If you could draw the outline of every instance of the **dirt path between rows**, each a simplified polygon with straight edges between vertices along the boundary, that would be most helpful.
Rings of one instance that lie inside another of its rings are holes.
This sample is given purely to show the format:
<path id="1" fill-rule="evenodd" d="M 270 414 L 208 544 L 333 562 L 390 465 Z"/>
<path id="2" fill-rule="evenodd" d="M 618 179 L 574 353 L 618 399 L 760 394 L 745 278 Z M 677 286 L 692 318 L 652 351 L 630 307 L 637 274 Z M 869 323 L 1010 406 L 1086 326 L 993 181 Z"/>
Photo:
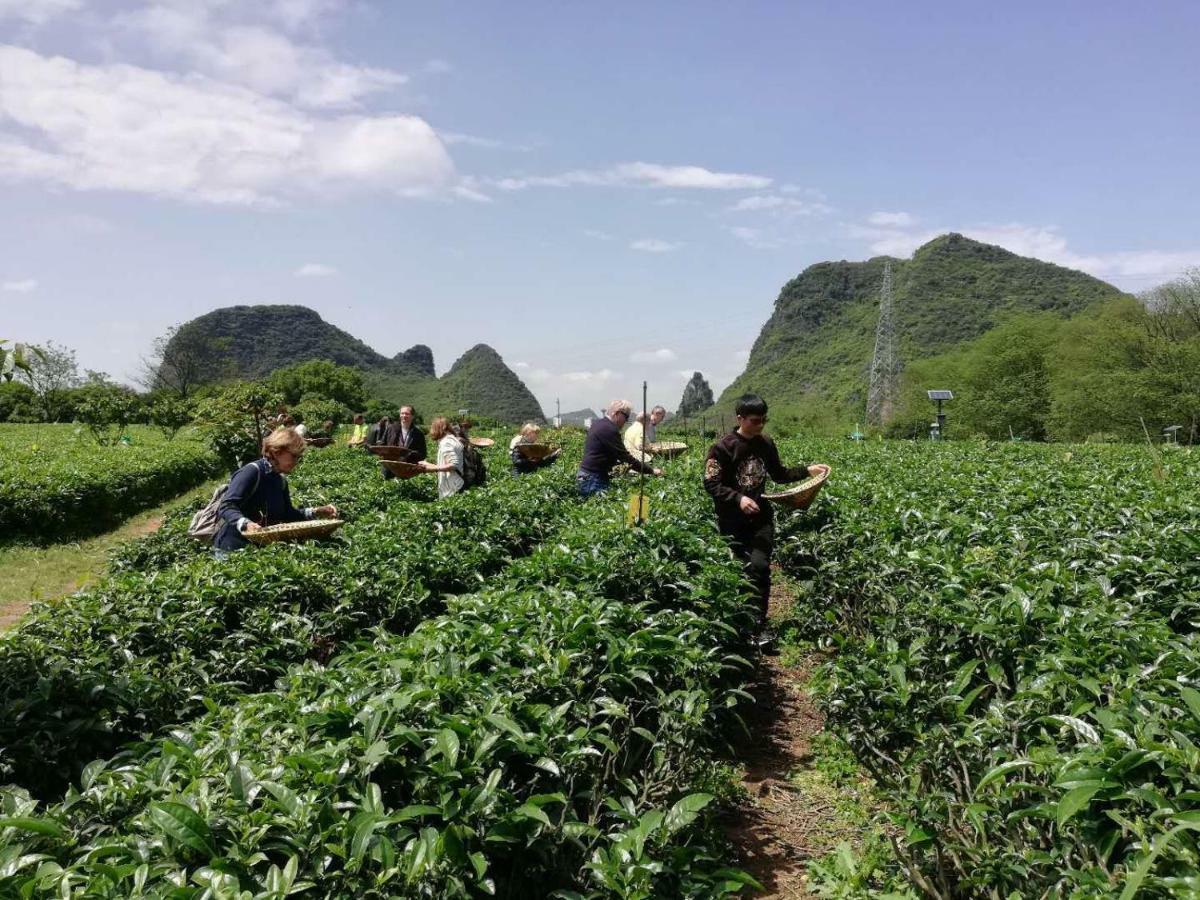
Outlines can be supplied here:
<path id="1" fill-rule="evenodd" d="M 37 599 L 53 599 L 71 594 L 82 587 L 98 575 L 108 549 L 116 544 L 156 532 L 163 522 L 163 514 L 155 513 L 143 514 L 112 531 L 72 546 L 79 549 L 47 548 L 42 551 L 32 550 L 24 551 L 12 564 L 24 567 L 38 567 Z M 12 627 L 26 614 L 35 599 L 28 596 L 8 597 L 0 596 L 0 633 Z M 0 560 L 5 560 L 4 554 L 0 553 Z"/>
<path id="2" fill-rule="evenodd" d="M 10 546 L 0 548 L 0 633 L 15 626 L 36 601 L 57 599 L 71 594 L 87 585 L 103 572 L 110 550 L 122 543 L 153 533 L 161 527 L 165 513 L 180 503 L 203 495 L 212 488 L 205 484 L 177 496 L 156 507 L 137 514 L 111 531 L 79 541 L 45 546 Z"/>
<path id="3" fill-rule="evenodd" d="M 746 722 L 751 738 L 738 748 L 738 759 L 745 771 L 742 783 L 748 796 L 727 823 L 727 833 L 737 850 L 739 866 L 756 878 L 766 890 L 755 897 L 797 900 L 814 896 L 808 889 L 807 863 L 833 851 L 839 843 L 855 837 L 836 810 L 837 792 L 814 767 L 812 741 L 823 729 L 823 718 L 805 687 L 821 659 L 815 654 L 791 666 L 783 665 L 778 657 L 764 657 L 758 680 L 750 689 L 757 702 Z M 794 600 L 790 588 L 778 577 L 773 579 L 770 614 L 772 621 L 784 619 Z"/>

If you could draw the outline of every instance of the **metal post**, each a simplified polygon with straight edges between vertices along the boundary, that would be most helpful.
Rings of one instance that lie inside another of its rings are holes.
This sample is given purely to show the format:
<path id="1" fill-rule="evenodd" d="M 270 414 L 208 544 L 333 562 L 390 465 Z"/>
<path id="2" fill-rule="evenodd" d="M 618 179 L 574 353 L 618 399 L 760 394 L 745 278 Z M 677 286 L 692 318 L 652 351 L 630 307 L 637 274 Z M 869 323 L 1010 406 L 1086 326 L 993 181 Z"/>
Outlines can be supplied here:
<path id="1" fill-rule="evenodd" d="M 944 439 L 945 427 L 944 429 L 945 421 L 945 416 L 943 412 L 943 401 L 939 399 L 937 402 L 938 406 L 937 417 L 939 437 Z"/>
<path id="2" fill-rule="evenodd" d="M 648 422 L 647 401 L 647 382 L 643 380 L 643 414 L 644 418 L 643 427 L 642 450 L 639 454 L 639 459 L 643 466 L 639 473 L 639 491 L 637 521 L 639 525 L 643 524 L 644 494 L 644 483 L 645 473 L 644 469 L 646 457 L 644 450 L 645 446 L 644 431 L 646 422 Z"/>

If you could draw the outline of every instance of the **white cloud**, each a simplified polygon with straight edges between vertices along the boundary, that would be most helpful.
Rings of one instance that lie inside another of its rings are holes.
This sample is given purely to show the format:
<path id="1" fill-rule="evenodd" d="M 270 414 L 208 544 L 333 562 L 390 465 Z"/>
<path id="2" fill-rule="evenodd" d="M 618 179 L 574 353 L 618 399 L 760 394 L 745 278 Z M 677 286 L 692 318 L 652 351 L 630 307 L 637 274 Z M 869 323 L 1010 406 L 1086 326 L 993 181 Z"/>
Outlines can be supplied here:
<path id="1" fill-rule="evenodd" d="M 30 278 L 27 279 L 3 282 L 0 286 L 0 289 L 8 292 L 25 293 L 33 292 L 37 288 L 38 284 L 37 280 Z"/>
<path id="2" fill-rule="evenodd" d="M 762 176 L 747 174 L 715 172 L 702 167 L 689 165 L 671 166 L 641 162 L 631 162 L 597 170 L 575 170 L 551 176 L 527 176 L 503 178 L 494 182 L 500 190 L 515 191 L 535 187 L 620 186 L 662 188 L 724 190 L 749 189 L 761 189 L 770 185 L 772 179 Z"/>
<path id="3" fill-rule="evenodd" d="M 615 239 L 613 235 L 605 231 L 593 229 L 585 229 L 582 233 L 586 236 L 596 240 L 607 241 L 611 241 Z"/>
<path id="4" fill-rule="evenodd" d="M 82 0 L 0 0 L 0 21 L 7 19 L 15 19 L 34 25 L 41 25 L 65 13 L 77 10 L 82 6 Z"/>
<path id="5" fill-rule="evenodd" d="M 328 277 L 337 274 L 337 269 L 322 263 L 306 263 L 295 270 L 294 275 L 297 277 Z"/>
<path id="6" fill-rule="evenodd" d="M 185 64 L 198 72 L 272 96 L 284 97 L 301 106 L 316 108 L 356 107 L 365 96 L 393 89 L 408 82 L 407 76 L 390 69 L 341 63 L 323 46 L 298 43 L 277 29 L 243 18 L 256 7 L 249 5 L 190 3 L 154 3 L 115 18 L 119 27 L 143 39 L 169 65 Z M 340 4 L 294 0 L 257 7 L 271 22 L 294 30 Z"/>
<path id="7" fill-rule="evenodd" d="M 779 238 L 766 234 L 762 229 L 745 226 L 731 226 L 727 230 L 736 238 L 752 248 L 759 249 L 774 249 L 782 246 L 784 242 Z"/>
<path id="8" fill-rule="evenodd" d="M 794 197 L 771 194 L 763 195 L 759 194 L 742 198 L 728 209 L 732 212 L 772 211 L 778 214 L 810 216 L 826 214 L 833 209 L 823 202 L 801 200 Z"/>
<path id="9" fill-rule="evenodd" d="M 405 195 L 426 194 L 451 186 L 455 176 L 453 163 L 429 124 L 412 116 L 315 115 L 255 91 L 197 75 L 179 76 L 123 64 L 89 65 L 0 44 L 0 178 L 41 181 L 82 190 L 118 190 L 222 204 L 271 204 L 301 193 L 359 189 L 386 190 Z"/>
<path id="10" fill-rule="evenodd" d="M 892 212 L 878 211 L 870 214 L 867 220 L 870 225 L 888 228 L 905 228 L 910 227 L 916 223 L 917 219 L 907 212 Z"/>
<path id="11" fill-rule="evenodd" d="M 654 238 L 646 238 L 633 241 L 629 244 L 630 248 L 638 251 L 652 253 L 665 253 L 674 251 L 685 245 L 681 242 L 672 242 Z"/>
<path id="12" fill-rule="evenodd" d="M 633 353 L 630 357 L 631 361 L 637 363 L 664 363 L 673 361 L 677 359 L 677 355 L 673 350 L 664 347 L 654 350 L 638 351 Z"/>
<path id="13" fill-rule="evenodd" d="M 564 380 L 577 384 L 583 384 L 600 386 L 620 377 L 620 373 L 606 368 L 596 371 L 578 371 L 565 373 L 561 376 Z"/>

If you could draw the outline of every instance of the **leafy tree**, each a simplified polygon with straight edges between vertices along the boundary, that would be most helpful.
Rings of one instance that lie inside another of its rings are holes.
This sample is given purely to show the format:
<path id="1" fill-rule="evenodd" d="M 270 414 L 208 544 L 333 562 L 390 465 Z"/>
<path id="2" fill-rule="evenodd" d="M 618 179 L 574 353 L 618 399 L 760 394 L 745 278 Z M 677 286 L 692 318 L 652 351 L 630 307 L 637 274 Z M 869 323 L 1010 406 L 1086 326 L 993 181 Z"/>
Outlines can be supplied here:
<path id="1" fill-rule="evenodd" d="M 190 403 L 169 394 L 162 394 L 151 402 L 149 413 L 150 422 L 160 430 L 168 441 L 173 440 L 179 431 L 191 422 L 193 417 L 193 410 Z"/>
<path id="2" fill-rule="evenodd" d="M 368 400 L 362 373 L 351 367 L 338 365 L 328 360 L 312 360 L 277 370 L 270 375 L 266 382 L 271 388 L 280 394 L 288 405 L 298 404 L 306 396 L 328 398 L 351 410 L 361 410 Z"/>
<path id="3" fill-rule="evenodd" d="M 39 417 L 37 406 L 37 396 L 29 386 L 17 381 L 0 381 L 0 422 L 15 421 L 36 421 Z"/>
<path id="4" fill-rule="evenodd" d="M 77 417 L 88 429 L 99 445 L 114 445 L 122 436 L 141 411 L 141 401 L 133 391 L 119 386 L 94 383 L 78 389 L 80 398 L 76 404 Z"/>
<path id="5" fill-rule="evenodd" d="M 315 394 L 309 394 L 302 397 L 299 403 L 292 407 L 292 413 L 296 420 L 305 424 L 309 432 L 313 436 L 322 431 L 324 422 L 331 420 L 336 424 L 347 421 L 350 416 L 349 410 L 337 401 Z"/>
<path id="6" fill-rule="evenodd" d="M 172 394 L 182 400 L 190 399 L 202 384 L 218 381 L 232 370 L 232 361 L 229 352 L 229 339 L 212 336 L 197 328 L 172 326 L 166 333 L 155 340 L 151 356 L 143 361 L 139 382 L 147 390 Z"/>
<path id="7" fill-rule="evenodd" d="M 1189 436 L 1194 441 L 1200 422 L 1200 268 L 1190 270 L 1184 275 L 1145 294 L 1142 299 L 1149 313 L 1147 320 L 1149 338 L 1146 357 L 1147 379 L 1152 390 L 1166 392 L 1172 399 L 1169 414 L 1183 421 L 1168 423 L 1189 425 Z"/>
<path id="8" fill-rule="evenodd" d="M 212 391 L 197 403 L 196 418 L 213 450 L 227 467 L 232 469 L 258 457 L 262 442 L 268 431 L 267 418 L 271 411 L 281 403 L 281 398 L 264 384 L 256 382 L 235 382 Z"/>
<path id="9" fill-rule="evenodd" d="M 25 366 L 18 371 L 18 377 L 34 391 L 45 420 L 54 421 L 52 398 L 55 392 L 78 386 L 81 382 L 74 350 L 49 342 L 43 346 L 37 347 L 36 351 L 25 356 Z"/>

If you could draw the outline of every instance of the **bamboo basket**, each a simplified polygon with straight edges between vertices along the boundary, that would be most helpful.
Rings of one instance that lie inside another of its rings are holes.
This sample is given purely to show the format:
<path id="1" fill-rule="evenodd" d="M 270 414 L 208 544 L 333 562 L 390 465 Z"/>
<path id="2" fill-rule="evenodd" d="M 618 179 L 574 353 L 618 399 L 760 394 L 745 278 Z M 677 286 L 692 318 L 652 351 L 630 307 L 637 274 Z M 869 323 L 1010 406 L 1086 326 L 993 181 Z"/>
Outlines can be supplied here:
<path id="1" fill-rule="evenodd" d="M 470 443 L 477 448 L 491 448 L 495 443 L 494 439 L 483 437 L 470 437 Z"/>
<path id="2" fill-rule="evenodd" d="M 345 524 L 343 519 L 316 519 L 270 525 L 258 531 L 243 533 L 243 537 L 254 544 L 261 545 L 284 541 L 299 541 L 327 536 Z"/>
<path id="3" fill-rule="evenodd" d="M 385 460 L 382 461 L 382 465 L 398 478 L 403 479 L 409 479 L 425 473 L 425 470 L 415 463 L 408 462 L 401 460 Z"/>
<path id="4" fill-rule="evenodd" d="M 830 472 L 830 467 L 823 464 L 815 464 L 809 468 L 816 473 L 797 486 L 785 491 L 769 494 L 764 494 L 763 498 L 779 504 L 800 510 L 808 509 L 828 479 Z"/>
<path id="5" fill-rule="evenodd" d="M 516 448 L 526 459 L 537 462 L 544 459 L 554 453 L 557 448 L 546 444 L 530 443 L 516 444 Z"/>
<path id="6" fill-rule="evenodd" d="M 672 458 L 681 454 L 688 449 L 688 444 L 681 442 L 651 442 L 647 448 L 648 452 L 664 458 Z"/>
<path id="7" fill-rule="evenodd" d="M 304 439 L 307 446 L 319 448 L 327 446 L 331 444 L 333 439 L 329 437 L 319 437 L 307 438 Z"/>
<path id="8" fill-rule="evenodd" d="M 413 450 L 404 447 L 388 445 L 369 445 L 368 450 L 374 455 L 385 461 L 412 461 L 417 454 Z"/>

